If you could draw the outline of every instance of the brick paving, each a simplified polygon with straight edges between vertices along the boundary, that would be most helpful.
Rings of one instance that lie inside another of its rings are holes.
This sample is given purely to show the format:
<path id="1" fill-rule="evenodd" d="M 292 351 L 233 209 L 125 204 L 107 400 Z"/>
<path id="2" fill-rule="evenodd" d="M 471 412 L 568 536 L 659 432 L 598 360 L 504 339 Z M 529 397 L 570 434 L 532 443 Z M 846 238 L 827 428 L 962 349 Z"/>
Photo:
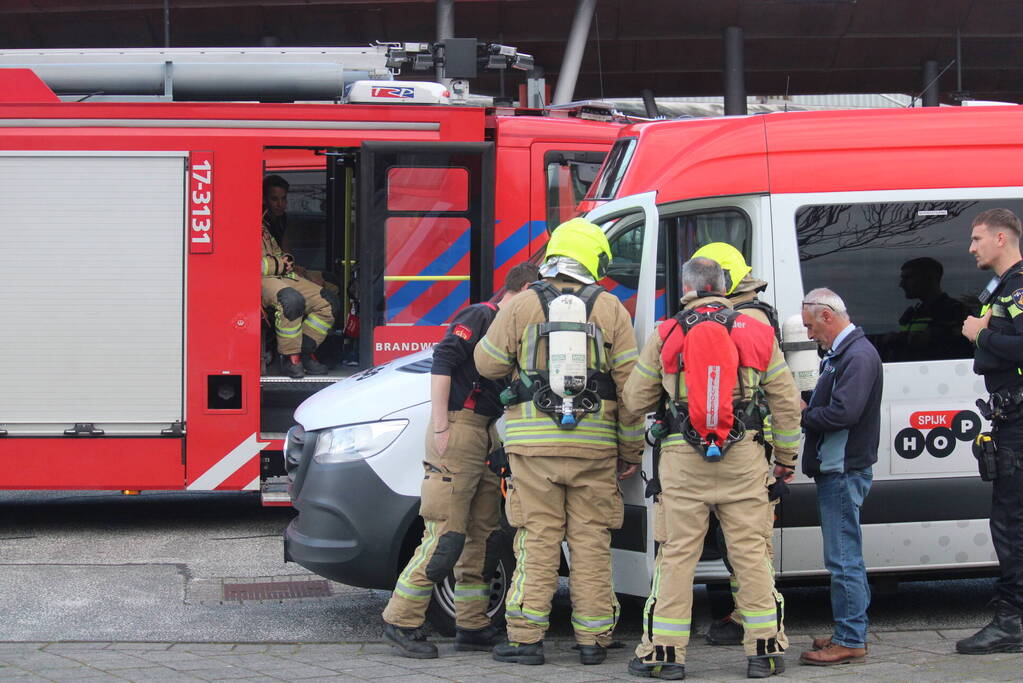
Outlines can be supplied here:
<path id="1" fill-rule="evenodd" d="M 582 666 L 570 640 L 550 640 L 545 644 L 547 664 L 539 667 L 495 663 L 487 653 L 457 653 L 449 640 L 437 639 L 442 656 L 434 660 L 413 660 L 395 656 L 387 645 L 377 642 L 298 643 L 51 642 L 0 642 L 0 680 L 21 682 L 44 681 L 161 681 L 178 682 L 224 681 L 550 681 L 565 682 L 631 680 L 624 669 L 632 654 L 631 645 L 610 651 L 607 662 L 598 666 Z M 824 668 L 798 665 L 798 653 L 809 646 L 810 634 L 790 635 L 792 645 L 786 656 L 787 671 L 778 678 L 862 681 L 1011 681 L 1023 679 L 1023 653 L 965 657 L 954 653 L 954 641 L 971 633 L 973 629 L 872 632 L 866 663 Z M 738 681 L 745 680 L 745 660 L 739 647 L 711 647 L 697 639 L 690 648 L 686 665 L 688 681 Z"/>

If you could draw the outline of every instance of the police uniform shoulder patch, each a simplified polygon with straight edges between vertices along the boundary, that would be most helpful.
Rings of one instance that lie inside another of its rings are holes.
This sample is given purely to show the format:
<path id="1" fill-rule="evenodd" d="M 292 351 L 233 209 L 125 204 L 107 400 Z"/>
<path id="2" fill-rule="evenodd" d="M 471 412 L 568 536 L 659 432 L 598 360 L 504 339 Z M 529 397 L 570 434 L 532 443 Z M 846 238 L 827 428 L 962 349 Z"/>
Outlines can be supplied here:
<path id="1" fill-rule="evenodd" d="M 1014 303 L 1019 307 L 1023 308 L 1023 287 L 1015 290 L 1011 293 L 1011 297 Z"/>
<path id="2" fill-rule="evenodd" d="M 454 328 L 451 333 L 465 341 L 468 341 L 472 338 L 473 334 L 472 330 L 468 327 L 461 324 L 457 324 Z"/>

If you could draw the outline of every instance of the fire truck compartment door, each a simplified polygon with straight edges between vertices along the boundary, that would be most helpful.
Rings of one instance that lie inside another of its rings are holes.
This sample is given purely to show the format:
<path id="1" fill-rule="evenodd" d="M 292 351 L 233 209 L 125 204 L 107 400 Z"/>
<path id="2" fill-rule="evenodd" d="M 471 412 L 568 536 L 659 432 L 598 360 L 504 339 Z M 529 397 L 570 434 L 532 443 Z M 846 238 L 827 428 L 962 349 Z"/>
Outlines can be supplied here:
<path id="1" fill-rule="evenodd" d="M 186 154 L 181 152 L 5 152 L 0 152 L 0 184 L 3 188 L 4 330 L 0 338 L 0 427 L 10 435 L 156 435 L 183 419 L 184 249 Z"/>
<path id="2" fill-rule="evenodd" d="M 360 160 L 357 232 L 359 260 L 360 328 L 360 364 L 365 367 L 428 348 L 441 338 L 455 313 L 467 304 L 487 300 L 493 293 L 494 248 L 493 243 L 494 143 L 425 143 L 365 142 Z"/>

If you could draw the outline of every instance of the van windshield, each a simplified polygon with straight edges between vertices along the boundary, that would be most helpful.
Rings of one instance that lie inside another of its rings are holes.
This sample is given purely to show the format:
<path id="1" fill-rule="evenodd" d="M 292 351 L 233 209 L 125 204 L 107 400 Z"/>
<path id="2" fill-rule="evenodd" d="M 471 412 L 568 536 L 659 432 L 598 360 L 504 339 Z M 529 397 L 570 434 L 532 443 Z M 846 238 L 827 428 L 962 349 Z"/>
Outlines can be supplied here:
<path id="1" fill-rule="evenodd" d="M 592 185 L 586 199 L 591 200 L 607 200 L 614 199 L 617 194 L 634 153 L 638 141 L 634 138 L 624 138 L 615 142 L 605 162 Z"/>

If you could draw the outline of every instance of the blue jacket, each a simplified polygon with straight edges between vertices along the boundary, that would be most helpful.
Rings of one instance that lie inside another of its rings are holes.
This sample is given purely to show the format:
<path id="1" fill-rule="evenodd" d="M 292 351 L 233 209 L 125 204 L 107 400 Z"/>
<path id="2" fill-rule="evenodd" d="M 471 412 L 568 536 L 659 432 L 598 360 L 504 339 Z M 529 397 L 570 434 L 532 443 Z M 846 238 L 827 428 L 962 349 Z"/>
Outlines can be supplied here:
<path id="1" fill-rule="evenodd" d="M 880 410 L 883 381 L 882 363 L 876 349 L 866 338 L 862 329 L 857 326 L 842 342 L 832 355 L 823 361 L 821 374 L 808 406 L 803 412 L 802 423 L 805 432 L 803 472 L 810 476 L 825 473 L 835 473 L 865 468 L 876 462 L 879 442 Z"/>

